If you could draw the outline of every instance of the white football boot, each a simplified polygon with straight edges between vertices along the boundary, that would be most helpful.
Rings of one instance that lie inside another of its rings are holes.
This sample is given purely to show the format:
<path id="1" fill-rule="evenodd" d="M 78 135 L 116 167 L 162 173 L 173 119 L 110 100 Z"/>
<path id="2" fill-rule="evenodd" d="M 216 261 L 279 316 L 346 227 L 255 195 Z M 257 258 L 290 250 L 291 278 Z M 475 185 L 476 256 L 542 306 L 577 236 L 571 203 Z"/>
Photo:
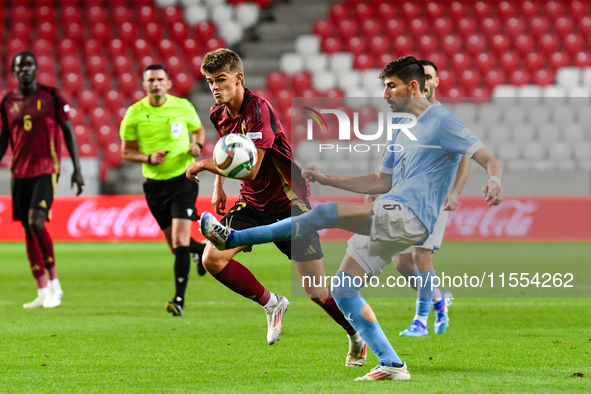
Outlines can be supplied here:
<path id="1" fill-rule="evenodd" d="M 43 303 L 43 307 L 46 308 L 54 308 L 60 305 L 64 294 L 62 290 L 58 288 L 51 288 L 50 287 L 48 296 L 45 299 Z"/>
<path id="2" fill-rule="evenodd" d="M 22 306 L 26 309 L 30 309 L 34 308 L 43 307 L 44 303 L 44 301 L 47 297 L 43 295 L 37 295 L 39 296 L 32 301 L 28 303 L 26 303 Z"/>
<path id="3" fill-rule="evenodd" d="M 397 380 L 406 381 L 410 380 L 410 375 L 405 362 L 402 367 L 398 368 L 385 366 L 381 364 L 375 367 L 367 374 L 363 376 L 359 377 L 353 380 L 359 381 L 362 380 Z"/>
<path id="4" fill-rule="evenodd" d="M 272 345 L 279 340 L 279 336 L 283 333 L 282 325 L 282 321 L 285 315 L 289 302 L 286 297 L 278 296 L 278 300 L 274 307 L 272 311 L 267 312 L 268 329 L 267 336 L 267 341 L 269 345 Z"/>

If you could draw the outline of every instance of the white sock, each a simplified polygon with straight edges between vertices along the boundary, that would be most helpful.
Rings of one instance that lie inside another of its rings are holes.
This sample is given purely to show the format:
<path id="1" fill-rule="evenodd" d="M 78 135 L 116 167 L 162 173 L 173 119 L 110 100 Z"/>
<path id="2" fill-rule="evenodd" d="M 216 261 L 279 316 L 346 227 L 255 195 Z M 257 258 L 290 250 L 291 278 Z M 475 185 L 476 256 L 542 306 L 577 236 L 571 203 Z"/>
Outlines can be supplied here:
<path id="1" fill-rule="evenodd" d="M 56 278 L 49 281 L 49 287 L 53 289 L 61 290 L 61 286 L 60 282 L 58 278 Z"/>
<path id="2" fill-rule="evenodd" d="M 47 287 L 43 288 L 38 289 L 38 296 L 42 296 L 45 297 L 47 296 L 49 292 L 49 288 Z"/>
<path id="3" fill-rule="evenodd" d="M 357 341 L 361 340 L 361 338 L 359 334 L 359 333 L 356 332 L 354 335 L 348 335 L 350 340 L 353 341 Z"/>
<path id="4" fill-rule="evenodd" d="M 271 294 L 269 301 L 264 305 L 264 309 L 268 312 L 271 312 L 273 308 L 278 301 L 278 298 L 276 294 L 272 293 Z"/>
<path id="5" fill-rule="evenodd" d="M 428 316 L 425 316 L 415 315 L 414 320 L 418 320 L 426 326 L 427 326 L 427 322 Z"/>

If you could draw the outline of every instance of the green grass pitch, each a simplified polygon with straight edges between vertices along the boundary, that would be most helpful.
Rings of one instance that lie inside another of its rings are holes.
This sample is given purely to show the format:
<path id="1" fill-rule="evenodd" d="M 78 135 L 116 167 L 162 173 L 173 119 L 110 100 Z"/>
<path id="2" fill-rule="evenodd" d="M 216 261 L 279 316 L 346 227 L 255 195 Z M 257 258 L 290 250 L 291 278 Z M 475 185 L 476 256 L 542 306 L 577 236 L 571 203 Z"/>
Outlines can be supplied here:
<path id="1" fill-rule="evenodd" d="M 317 306 L 306 299 L 293 299 L 284 322 L 285 333 L 275 346 L 266 345 L 266 315 L 258 305 L 231 292 L 209 276 L 200 278 L 192 268 L 184 317 L 174 318 L 165 312 L 164 304 L 173 294 L 172 256 L 163 243 L 133 244 L 102 243 L 56 244 L 56 259 L 65 297 L 61 307 L 51 310 L 23 310 L 22 304 L 32 300 L 36 295 L 22 243 L 0 244 L 0 393 L 189 393 L 193 392 L 278 393 L 345 393 L 398 392 L 417 393 L 591 392 L 591 299 L 456 299 L 450 310 L 451 323 L 447 335 L 435 336 L 432 331 L 432 314 L 429 323 L 431 334 L 425 338 L 400 338 L 397 333 L 407 327 L 415 312 L 413 299 L 371 299 L 371 304 L 383 328 L 403 360 L 408 363 L 412 378 L 409 382 L 354 382 L 353 378 L 365 374 L 378 363 L 371 353 L 364 368 L 344 368 L 348 342 L 345 333 Z M 481 255 L 493 259 L 502 252 L 514 251 L 521 263 L 534 266 L 541 259 L 587 259 L 591 254 L 591 244 L 509 244 L 448 242 L 435 259 L 436 264 Z M 239 257 L 271 291 L 289 295 L 291 270 L 288 261 L 271 246 L 265 245 Z M 324 244 L 326 254 L 342 256 L 343 243 Z"/>

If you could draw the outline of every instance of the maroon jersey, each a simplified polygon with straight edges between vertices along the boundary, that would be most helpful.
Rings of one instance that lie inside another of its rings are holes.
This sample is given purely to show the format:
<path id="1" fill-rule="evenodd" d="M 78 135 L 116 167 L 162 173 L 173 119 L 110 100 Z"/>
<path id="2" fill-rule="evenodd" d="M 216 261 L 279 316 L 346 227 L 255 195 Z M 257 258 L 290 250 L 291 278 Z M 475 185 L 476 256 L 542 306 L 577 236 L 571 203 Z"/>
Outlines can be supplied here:
<path id="1" fill-rule="evenodd" d="M 265 214 L 273 214 L 283 212 L 291 208 L 291 204 L 308 203 L 309 185 L 301 175 L 301 170 L 294 162 L 289 141 L 272 105 L 264 98 L 253 93 L 250 89 L 245 89 L 243 104 L 237 117 L 233 119 L 229 116 L 225 105 L 214 105 L 210 110 L 210 118 L 220 137 L 230 133 L 239 133 L 244 134 L 252 140 L 257 148 L 266 149 L 265 154 L 258 173 L 255 179 L 251 181 L 242 181 L 241 195 L 240 199 Z"/>
<path id="2" fill-rule="evenodd" d="M 69 119 L 69 107 L 59 92 L 55 88 L 38 84 L 38 90 L 29 97 L 24 97 L 17 89 L 6 93 L 1 102 L 0 109 L 3 132 L 7 132 L 13 153 L 11 168 L 12 178 L 23 178 L 34 177 L 45 174 L 59 173 L 59 169 L 63 137 L 59 129 L 61 123 Z"/>

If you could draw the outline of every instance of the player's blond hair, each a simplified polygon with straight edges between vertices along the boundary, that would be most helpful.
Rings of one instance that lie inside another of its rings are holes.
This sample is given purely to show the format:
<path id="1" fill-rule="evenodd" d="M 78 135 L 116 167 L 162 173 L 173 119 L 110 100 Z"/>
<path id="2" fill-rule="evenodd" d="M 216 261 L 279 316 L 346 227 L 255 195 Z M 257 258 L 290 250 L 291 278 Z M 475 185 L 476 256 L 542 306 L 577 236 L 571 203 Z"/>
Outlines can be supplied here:
<path id="1" fill-rule="evenodd" d="M 201 67 L 202 74 L 207 75 L 205 74 L 213 75 L 221 72 L 240 73 L 244 74 L 243 64 L 241 58 L 236 53 L 229 49 L 225 48 L 221 48 L 207 53 L 204 58 Z M 245 81 L 243 76 L 242 82 L 242 86 L 245 86 Z"/>

